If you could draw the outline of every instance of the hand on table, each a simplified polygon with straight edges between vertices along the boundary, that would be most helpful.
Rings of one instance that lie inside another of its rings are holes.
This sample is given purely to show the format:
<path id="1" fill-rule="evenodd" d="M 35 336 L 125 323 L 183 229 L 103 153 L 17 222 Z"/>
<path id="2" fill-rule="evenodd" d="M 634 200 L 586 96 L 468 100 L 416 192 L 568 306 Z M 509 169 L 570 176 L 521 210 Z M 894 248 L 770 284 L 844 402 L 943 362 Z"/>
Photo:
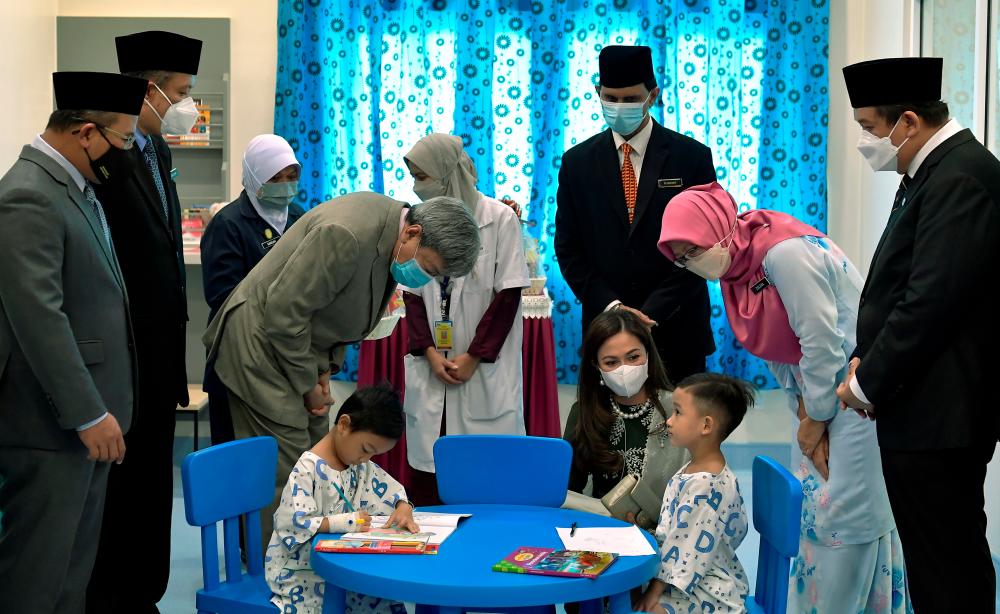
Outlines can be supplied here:
<path id="1" fill-rule="evenodd" d="M 367 532 L 371 530 L 371 524 L 372 520 L 370 515 L 363 510 L 355 512 L 354 517 L 354 526 L 356 527 L 353 532 Z"/>
<path id="2" fill-rule="evenodd" d="M 115 417 L 109 413 L 101 422 L 77 433 L 80 439 L 88 451 L 87 459 L 99 462 L 115 462 L 120 465 L 124 459 L 126 448 L 121 429 Z"/>
<path id="3" fill-rule="evenodd" d="M 426 349 L 425 356 L 429 362 L 431 373 L 442 382 L 449 385 L 458 385 L 463 382 L 454 377 L 452 370 L 457 367 L 456 363 L 445 358 L 436 348 L 431 347 Z"/>
<path id="4" fill-rule="evenodd" d="M 412 533 L 417 533 L 421 530 L 413 518 L 413 507 L 407 502 L 403 502 L 398 505 L 389 518 L 386 523 L 385 527 L 396 527 Z"/>
<path id="5" fill-rule="evenodd" d="M 478 367 L 481 359 L 466 352 L 456 357 L 453 362 L 454 367 L 448 369 L 449 374 L 455 379 L 462 383 L 467 382 L 475 372 Z"/>
<path id="6" fill-rule="evenodd" d="M 875 420 L 875 411 L 873 405 L 867 403 L 863 403 L 853 392 L 850 387 L 850 382 L 854 379 L 856 370 L 860 363 L 860 359 L 856 357 L 850 361 L 847 373 L 843 382 L 839 384 L 836 392 L 841 401 L 841 409 L 852 408 L 860 417 Z"/>

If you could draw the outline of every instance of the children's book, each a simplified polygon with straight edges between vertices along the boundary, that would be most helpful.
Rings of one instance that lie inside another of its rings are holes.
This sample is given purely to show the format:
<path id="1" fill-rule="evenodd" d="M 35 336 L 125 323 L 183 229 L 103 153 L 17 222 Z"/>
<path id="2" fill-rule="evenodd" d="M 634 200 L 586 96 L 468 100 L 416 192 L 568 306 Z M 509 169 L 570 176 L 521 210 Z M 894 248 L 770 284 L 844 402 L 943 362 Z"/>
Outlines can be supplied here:
<path id="1" fill-rule="evenodd" d="M 550 548 L 520 547 L 492 567 L 493 571 L 569 577 L 578 577 L 595 579 L 618 559 L 618 555 L 613 553 L 565 550 L 557 550 Z"/>
<path id="2" fill-rule="evenodd" d="M 437 545 L 427 545 L 426 539 L 416 539 L 408 541 L 355 540 L 334 539 L 320 540 L 316 543 L 315 550 L 319 552 L 342 553 L 352 553 L 359 554 L 363 553 L 382 554 L 437 554 Z"/>
<path id="3" fill-rule="evenodd" d="M 367 532 L 345 533 L 340 539 L 354 540 L 399 541 L 413 538 L 420 539 L 426 538 L 429 545 L 441 545 L 456 529 L 460 521 L 470 516 L 470 514 L 456 514 L 421 512 L 413 512 L 413 519 L 421 529 L 421 533 L 409 533 L 400 529 L 384 527 L 389 516 L 373 516 L 371 520 L 371 530 Z"/>

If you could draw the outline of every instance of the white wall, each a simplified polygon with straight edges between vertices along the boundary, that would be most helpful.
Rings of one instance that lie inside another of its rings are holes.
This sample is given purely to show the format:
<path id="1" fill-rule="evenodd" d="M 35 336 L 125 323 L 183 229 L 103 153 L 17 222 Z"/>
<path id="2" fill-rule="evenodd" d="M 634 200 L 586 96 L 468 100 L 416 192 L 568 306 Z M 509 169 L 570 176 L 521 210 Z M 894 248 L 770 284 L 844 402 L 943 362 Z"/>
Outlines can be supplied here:
<path id="1" fill-rule="evenodd" d="M 58 0 L 6 0 L 0 3 L 0 73 L 7 84 L 6 92 L 0 98 L 0 116 L 3 120 L 3 126 L 0 130 L 0 177 L 14 163 L 22 147 L 43 130 L 52 108 L 51 74 L 56 68 L 55 20 Z"/>
<path id="2" fill-rule="evenodd" d="M 223 17 L 231 19 L 230 96 L 230 197 L 235 198 L 242 188 L 240 160 L 247 143 L 255 135 L 273 132 L 274 95 L 276 76 L 277 32 L 277 1 L 271 0 L 173 0 L 169 2 L 145 0 L 58 0 L 58 16 L 168 17 Z"/>

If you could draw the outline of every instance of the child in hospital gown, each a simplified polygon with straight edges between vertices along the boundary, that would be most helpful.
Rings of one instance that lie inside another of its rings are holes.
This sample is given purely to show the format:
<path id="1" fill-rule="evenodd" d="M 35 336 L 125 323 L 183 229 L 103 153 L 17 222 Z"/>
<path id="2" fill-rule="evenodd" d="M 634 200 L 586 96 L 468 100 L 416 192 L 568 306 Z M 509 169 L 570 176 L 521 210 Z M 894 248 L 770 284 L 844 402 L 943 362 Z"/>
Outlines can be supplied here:
<path id="1" fill-rule="evenodd" d="M 274 530 L 265 554 L 265 574 L 272 593 L 271 601 L 284 614 L 320 614 L 323 606 L 324 580 L 310 568 L 311 541 L 318 532 L 340 533 L 367 530 L 368 524 L 358 525 L 358 517 L 381 515 L 391 516 L 389 523 L 414 531 L 419 529 L 412 522 L 412 508 L 401 485 L 370 459 L 373 453 L 384 453 L 395 444 L 403 430 L 402 410 L 395 395 L 399 424 L 380 429 L 378 411 L 374 411 L 375 432 L 351 428 L 351 418 L 357 423 L 372 424 L 372 413 L 359 414 L 370 409 L 372 398 L 387 394 L 384 389 L 375 393 L 365 393 L 381 386 L 360 390 L 346 401 L 333 428 L 314 448 L 302 454 L 291 473 L 274 516 Z M 347 613 L 406 614 L 402 603 L 347 592 Z M 345 468 L 338 470 L 326 459 L 338 459 Z M 351 403 L 358 394 L 364 397 L 361 403 Z"/>
<path id="2" fill-rule="evenodd" d="M 639 611 L 677 614 L 693 612 L 746 612 L 744 600 L 748 593 L 748 584 L 744 570 L 735 552 L 747 533 L 748 521 L 743 499 L 735 476 L 721 451 L 721 444 L 740 423 L 748 407 L 753 404 L 753 392 L 745 382 L 717 374 L 706 373 L 691 376 L 681 381 L 673 393 L 674 412 L 667 423 L 671 444 L 689 450 L 692 460 L 681 468 L 667 483 L 655 536 L 660 546 L 660 564 L 656 575 L 633 608 Z"/>

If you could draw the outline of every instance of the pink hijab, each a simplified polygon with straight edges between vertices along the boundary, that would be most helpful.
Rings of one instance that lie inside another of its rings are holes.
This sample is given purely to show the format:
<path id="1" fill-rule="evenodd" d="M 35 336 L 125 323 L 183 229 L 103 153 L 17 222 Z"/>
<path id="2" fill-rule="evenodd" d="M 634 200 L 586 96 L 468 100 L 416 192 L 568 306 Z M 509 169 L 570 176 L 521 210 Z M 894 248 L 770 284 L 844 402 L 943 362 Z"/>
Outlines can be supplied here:
<path id="1" fill-rule="evenodd" d="M 732 196 L 716 182 L 691 187 L 671 199 L 663 214 L 658 248 L 669 260 L 674 261 L 675 257 L 667 242 L 680 240 L 706 249 L 726 237 L 735 226 L 729 245 L 732 264 L 720 280 L 728 320 L 737 340 L 751 353 L 767 360 L 797 365 L 802 356 L 799 340 L 789 324 L 787 313 L 776 290 L 769 286 L 755 294 L 752 288 L 764 278 L 763 259 L 770 248 L 787 239 L 802 236 L 825 237 L 823 233 L 787 214 L 766 210 L 752 210 L 737 215 L 738 208 Z"/>

